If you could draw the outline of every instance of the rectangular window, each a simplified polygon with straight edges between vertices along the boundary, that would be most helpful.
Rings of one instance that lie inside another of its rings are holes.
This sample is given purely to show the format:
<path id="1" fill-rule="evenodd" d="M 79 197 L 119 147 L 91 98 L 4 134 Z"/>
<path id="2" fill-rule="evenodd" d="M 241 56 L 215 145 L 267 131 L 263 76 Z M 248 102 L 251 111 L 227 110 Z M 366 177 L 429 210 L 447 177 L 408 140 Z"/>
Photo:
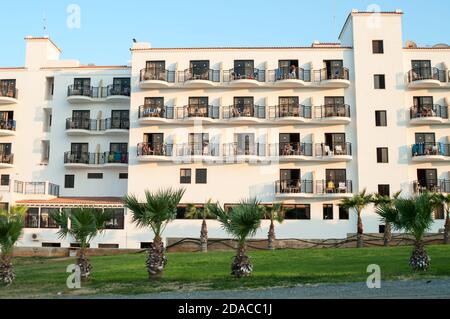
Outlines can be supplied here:
<path id="1" fill-rule="evenodd" d="M 384 44 L 383 40 L 374 40 L 372 41 L 373 53 L 376 54 L 383 54 L 384 52 Z"/>
<path id="2" fill-rule="evenodd" d="M 382 196 L 390 196 L 390 185 L 386 184 L 380 184 L 382 185 L 378 185 L 378 194 Z"/>
<path id="3" fill-rule="evenodd" d="M 310 214 L 310 205 L 308 204 L 302 204 L 300 205 L 286 205 L 284 206 L 285 210 L 285 219 L 290 220 L 309 220 L 311 219 Z"/>
<path id="4" fill-rule="evenodd" d="M 374 75 L 374 88 L 377 89 L 384 89 L 386 88 L 385 83 L 385 75 L 383 74 L 377 74 L 379 75 Z"/>
<path id="5" fill-rule="evenodd" d="M 128 173 L 120 173 L 119 175 L 119 179 L 122 179 L 127 180 L 128 178 Z"/>
<path id="6" fill-rule="evenodd" d="M 10 175 L 1 175 L 0 185 L 3 186 L 9 186 L 10 182 Z"/>
<path id="7" fill-rule="evenodd" d="M 191 184 L 191 178 L 192 170 L 190 169 L 181 169 L 180 172 L 180 183 L 183 184 Z"/>
<path id="8" fill-rule="evenodd" d="M 45 248 L 59 248 L 61 247 L 61 243 L 42 243 L 42 247 Z"/>
<path id="9" fill-rule="evenodd" d="M 196 184 L 207 184 L 207 169 L 197 169 L 196 172 Z"/>
<path id="10" fill-rule="evenodd" d="M 37 208 L 29 208 L 26 213 L 25 216 L 25 228 L 38 228 L 39 226 L 39 209 Z"/>
<path id="11" fill-rule="evenodd" d="M 326 220 L 333 220 L 333 205 L 331 204 L 324 204 L 323 207 L 323 219 Z"/>
<path id="12" fill-rule="evenodd" d="M 377 148 L 377 163 L 387 163 L 389 162 L 388 153 L 388 148 Z"/>
<path id="13" fill-rule="evenodd" d="M 386 127 L 387 125 L 387 112 L 385 111 L 375 111 L 376 125 L 378 127 Z"/>
<path id="14" fill-rule="evenodd" d="M 49 208 L 41 208 L 40 221 L 40 228 L 47 229 L 55 229 L 60 227 L 56 224 L 56 222 L 51 218 L 51 214 L 55 212 L 59 212 L 59 209 Z"/>
<path id="15" fill-rule="evenodd" d="M 339 206 L 339 219 L 342 220 L 349 220 L 349 209 L 340 205 Z"/>
<path id="16" fill-rule="evenodd" d="M 103 173 L 88 173 L 87 178 L 90 179 L 103 179 Z"/>
<path id="17" fill-rule="evenodd" d="M 440 205 L 439 207 L 435 209 L 434 214 L 434 218 L 437 220 L 444 220 L 445 218 L 445 210 L 443 205 Z"/>
<path id="18" fill-rule="evenodd" d="M 1 203 L 0 201 L 0 211 L 4 211 L 8 212 L 9 210 L 9 203 L 4 203 L 6 202 Z"/>
<path id="19" fill-rule="evenodd" d="M 65 175 L 65 188 L 69 189 L 73 189 L 74 187 L 74 185 L 75 175 Z"/>
<path id="20" fill-rule="evenodd" d="M 101 249 L 117 249 L 119 248 L 119 244 L 98 244 L 98 248 Z"/>
<path id="21" fill-rule="evenodd" d="M 123 230 L 124 228 L 124 209 L 106 209 L 105 212 L 109 212 L 111 214 L 111 218 L 105 223 L 105 229 L 116 230 Z"/>

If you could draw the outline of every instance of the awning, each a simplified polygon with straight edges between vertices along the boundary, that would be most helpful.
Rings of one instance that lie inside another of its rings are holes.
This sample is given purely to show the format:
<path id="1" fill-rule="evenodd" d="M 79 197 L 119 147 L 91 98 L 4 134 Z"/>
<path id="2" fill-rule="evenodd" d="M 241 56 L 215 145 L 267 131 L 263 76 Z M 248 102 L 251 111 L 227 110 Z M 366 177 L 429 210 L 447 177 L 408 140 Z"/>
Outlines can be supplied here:
<path id="1" fill-rule="evenodd" d="M 28 207 L 37 207 L 60 208 L 123 208 L 124 206 L 122 200 L 122 198 L 118 197 L 60 197 L 55 199 L 47 200 L 21 200 L 16 202 L 17 205 L 24 205 Z"/>

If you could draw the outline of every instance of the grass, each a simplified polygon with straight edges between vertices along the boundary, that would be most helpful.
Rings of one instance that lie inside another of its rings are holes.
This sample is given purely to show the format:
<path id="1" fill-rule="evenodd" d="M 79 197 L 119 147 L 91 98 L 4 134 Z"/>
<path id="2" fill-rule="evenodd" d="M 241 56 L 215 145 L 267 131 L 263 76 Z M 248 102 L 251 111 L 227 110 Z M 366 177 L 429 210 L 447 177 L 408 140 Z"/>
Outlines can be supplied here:
<path id="1" fill-rule="evenodd" d="M 414 273 L 408 265 L 411 247 L 352 249 L 321 249 L 301 250 L 255 251 L 250 252 L 254 266 L 254 271 L 252 277 L 239 280 L 230 276 L 230 266 L 234 252 L 214 252 L 206 254 L 196 253 L 178 253 L 168 254 L 169 261 L 164 277 L 157 281 L 149 281 L 145 266 L 146 253 L 137 254 L 101 257 L 92 257 L 91 261 L 94 267 L 91 280 L 79 290 L 69 290 L 66 286 L 66 267 L 74 262 L 73 258 L 56 259 L 48 258 L 14 258 L 17 278 L 11 287 L 0 288 L 0 298 L 40 298 L 57 297 L 59 292 L 62 296 L 122 294 L 126 295 L 178 290 L 219 290 L 273 287 L 286 287 L 302 284 L 348 282 L 365 282 L 368 275 L 366 271 L 368 264 L 379 264 L 382 271 L 382 279 L 387 280 L 406 279 L 410 280 L 440 277 L 450 277 L 450 246 L 429 246 L 427 249 L 432 259 L 431 267 L 427 273 Z"/>

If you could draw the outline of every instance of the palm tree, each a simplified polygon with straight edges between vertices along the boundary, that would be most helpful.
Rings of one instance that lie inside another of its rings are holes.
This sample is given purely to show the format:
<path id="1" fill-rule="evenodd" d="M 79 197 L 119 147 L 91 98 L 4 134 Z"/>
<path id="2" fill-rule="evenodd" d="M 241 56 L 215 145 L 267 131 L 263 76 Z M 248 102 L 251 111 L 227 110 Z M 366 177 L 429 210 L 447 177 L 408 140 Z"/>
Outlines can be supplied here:
<path id="1" fill-rule="evenodd" d="M 90 242 L 97 236 L 104 231 L 106 222 L 111 218 L 111 213 L 106 210 L 87 208 L 74 208 L 76 209 L 65 210 L 58 212 L 52 212 L 50 216 L 60 228 L 58 232 L 59 237 L 63 239 L 69 236 L 73 238 L 80 247 L 79 254 L 77 260 L 77 264 L 80 268 L 81 280 L 86 282 L 89 278 L 93 268 L 87 256 L 87 250 L 90 246 Z"/>
<path id="2" fill-rule="evenodd" d="M 201 209 L 199 209 L 192 204 L 189 204 L 187 208 L 186 218 L 191 219 L 203 219 L 202 223 L 200 235 L 201 247 L 201 251 L 206 254 L 208 247 L 208 232 L 206 219 L 213 217 L 211 213 L 208 208 L 211 204 L 211 200 L 209 200 L 205 206 Z"/>
<path id="3" fill-rule="evenodd" d="M 401 192 L 400 190 L 399 192 L 395 193 L 392 198 L 389 196 L 384 196 L 379 194 L 375 194 L 372 198 L 372 202 L 376 208 L 383 204 L 390 205 L 392 205 L 395 199 L 396 199 L 400 196 Z M 392 239 L 392 228 L 390 223 L 388 222 L 383 218 L 381 218 L 383 223 L 385 223 L 385 227 L 383 239 L 385 247 L 389 246 L 389 243 Z"/>
<path id="4" fill-rule="evenodd" d="M 11 260 L 14 246 L 21 236 L 24 225 L 24 216 L 27 209 L 25 206 L 12 206 L 9 212 L 2 210 L 0 212 L 0 244 L 1 248 L 0 265 L 0 284 L 8 286 L 11 285 L 15 278 L 15 271 Z"/>
<path id="5" fill-rule="evenodd" d="M 124 204 L 132 213 L 132 221 L 139 227 L 150 227 L 154 235 L 153 243 L 150 246 L 148 252 L 149 255 L 146 262 L 150 280 L 162 277 L 167 261 L 162 235 L 168 224 L 176 218 L 177 208 L 185 192 L 185 189 L 174 190 L 170 188 L 164 190 L 160 190 L 154 193 L 147 190 L 145 191 L 146 203 L 140 203 L 139 199 L 134 195 L 128 195 L 123 198 Z"/>
<path id="6" fill-rule="evenodd" d="M 242 201 L 239 205 L 235 207 L 228 213 L 218 204 L 209 205 L 209 208 L 212 214 L 217 217 L 218 221 L 222 224 L 223 229 L 231 235 L 238 241 L 237 254 L 234 258 L 231 269 L 232 269 L 231 274 L 239 278 L 249 276 L 253 269 L 250 259 L 246 254 L 246 242 L 248 237 L 254 236 L 261 225 L 261 220 L 263 216 L 264 212 L 259 202 L 255 199 L 248 199 Z"/>
<path id="7" fill-rule="evenodd" d="M 450 194 L 433 194 L 432 199 L 434 208 L 442 207 L 443 206 L 444 207 L 445 215 L 445 220 L 444 235 L 443 242 L 445 245 L 449 244 L 450 222 Z"/>
<path id="8" fill-rule="evenodd" d="M 361 215 L 364 208 L 369 205 L 372 199 L 372 195 L 366 194 L 366 188 L 361 193 L 353 195 L 354 196 L 350 198 L 342 199 L 341 206 L 348 209 L 354 209 L 357 214 L 357 248 L 362 248 L 364 243 L 363 242 L 363 225 Z"/>
<path id="9" fill-rule="evenodd" d="M 281 224 L 284 220 L 285 213 L 283 208 L 283 204 L 279 203 L 275 203 L 271 206 L 265 206 L 264 209 L 264 218 L 270 220 L 270 225 L 268 235 L 268 249 L 272 250 L 275 249 L 274 244 L 276 239 L 275 230 L 275 221 Z"/>
<path id="10" fill-rule="evenodd" d="M 377 212 L 380 216 L 393 225 L 394 229 L 402 230 L 414 237 L 414 248 L 410 260 L 411 267 L 415 270 L 427 270 L 430 264 L 430 259 L 424 247 L 423 237 L 426 232 L 433 224 L 433 208 L 431 195 L 429 193 L 425 193 L 417 197 L 409 198 L 399 198 L 394 201 L 393 205 L 387 204 L 382 204 L 377 208 Z"/>

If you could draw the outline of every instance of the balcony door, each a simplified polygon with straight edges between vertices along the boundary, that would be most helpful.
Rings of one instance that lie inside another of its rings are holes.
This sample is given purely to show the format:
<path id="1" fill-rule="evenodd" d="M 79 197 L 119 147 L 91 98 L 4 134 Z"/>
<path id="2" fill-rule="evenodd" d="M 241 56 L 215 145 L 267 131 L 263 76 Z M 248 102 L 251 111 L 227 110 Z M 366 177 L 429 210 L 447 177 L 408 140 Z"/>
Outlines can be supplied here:
<path id="1" fill-rule="evenodd" d="M 76 161 L 85 160 L 83 161 L 88 161 L 89 155 L 88 156 L 89 150 L 89 144 L 87 143 L 72 143 L 71 146 L 71 154 Z"/>
<path id="2" fill-rule="evenodd" d="M 111 128 L 114 129 L 129 129 L 129 110 L 113 110 L 111 113 Z"/>
<path id="3" fill-rule="evenodd" d="M 244 79 L 253 78 L 254 76 L 254 61 L 252 60 L 235 60 L 234 63 L 234 79 Z"/>
<path id="4" fill-rule="evenodd" d="M 333 107 L 343 105 L 345 104 L 345 97 L 339 96 L 328 96 L 324 98 L 325 106 L 331 106 Z"/>
<path id="5" fill-rule="evenodd" d="M 166 70 L 165 61 L 147 61 L 146 63 L 146 67 L 147 71 L 153 72 L 153 74 L 157 74 L 158 73 Z"/>
<path id="6" fill-rule="evenodd" d="M 421 78 L 426 79 L 430 79 L 432 74 L 431 65 L 431 60 L 412 60 L 411 63 L 413 72 L 419 76 L 419 80 Z"/>
<path id="7" fill-rule="evenodd" d="M 327 169 L 326 172 L 326 183 L 332 182 L 334 183 L 336 187 L 341 183 L 346 183 L 347 179 L 346 174 L 346 170 L 344 169 Z"/>
<path id="8" fill-rule="evenodd" d="M 190 151 L 190 155 L 208 155 L 204 153 L 207 152 L 209 144 L 209 134 L 207 133 L 190 133 L 189 135 L 188 142 Z"/>
<path id="9" fill-rule="evenodd" d="M 195 61 L 190 61 L 190 67 L 192 74 L 192 79 L 196 79 L 207 80 L 210 78 L 208 77 L 210 66 L 210 62 L 207 60 L 199 60 Z"/>
<path id="10" fill-rule="evenodd" d="M 1 143 L 0 146 L 0 154 L 3 155 L 11 155 L 12 144 L 10 143 Z"/>
<path id="11" fill-rule="evenodd" d="M 437 169 L 418 169 L 417 171 L 418 185 L 428 190 L 432 190 L 433 188 L 437 186 L 438 182 L 437 173 Z"/>
<path id="12" fill-rule="evenodd" d="M 299 78 L 298 69 L 299 65 L 299 61 L 297 60 L 279 60 L 279 68 L 277 76 L 277 80 L 292 79 L 297 79 Z"/>
<path id="13" fill-rule="evenodd" d="M 235 97 L 234 100 L 234 117 L 239 116 L 253 117 L 254 115 L 254 98 L 252 97 Z"/>
<path id="14" fill-rule="evenodd" d="M 338 79 L 342 78 L 343 68 L 343 60 L 325 60 L 324 62 L 326 69 L 326 73 L 327 79 Z"/>
<path id="15" fill-rule="evenodd" d="M 15 95 L 16 85 L 16 81 L 15 79 L 11 79 L 9 80 L 0 80 L 0 97 L 1 95 L 9 97 L 14 97 Z"/>
<path id="16" fill-rule="evenodd" d="M 162 133 L 147 133 L 149 134 L 144 134 L 144 142 L 148 147 L 148 151 L 144 154 L 142 155 L 156 155 L 158 156 L 163 155 L 164 139 L 164 134 Z"/>
<path id="17" fill-rule="evenodd" d="M 119 95 L 123 95 L 128 96 L 130 95 L 131 87 L 131 79 L 129 78 L 114 78 L 113 81 L 113 93 Z"/>
<path id="18" fill-rule="evenodd" d="M 88 110 L 77 110 L 72 112 L 72 122 L 75 128 L 78 129 L 82 129 L 89 130 L 90 128 L 90 111 Z"/>
<path id="19" fill-rule="evenodd" d="M 299 153 L 300 147 L 300 134 L 298 133 L 281 133 L 279 136 L 279 152 L 280 156 L 284 156 L 295 155 Z"/>
<path id="20" fill-rule="evenodd" d="M 336 147 L 337 146 L 345 147 L 346 141 L 346 137 L 345 133 L 326 133 L 325 136 L 325 144 L 334 150 Z"/>
<path id="21" fill-rule="evenodd" d="M 279 112 L 280 112 L 279 116 L 282 117 L 288 117 L 293 116 L 291 117 L 296 117 L 300 116 L 299 102 L 299 98 L 297 97 L 280 97 L 279 100 L 279 105 L 280 109 Z"/>
<path id="22" fill-rule="evenodd" d="M 208 117 L 208 110 L 209 98 L 207 97 L 190 97 L 189 100 L 188 113 L 188 117 Z"/>
<path id="23" fill-rule="evenodd" d="M 74 88 L 80 90 L 84 89 L 85 88 L 89 88 L 91 85 L 91 79 L 89 78 L 75 78 L 74 81 Z"/>
<path id="24" fill-rule="evenodd" d="M 238 134 L 235 134 L 234 140 L 235 138 L 236 151 L 236 155 L 256 155 L 255 148 L 256 150 L 255 135 L 252 133 L 242 133 Z"/>
<path id="25" fill-rule="evenodd" d="M 281 193 L 298 193 L 300 192 L 301 178 L 301 170 L 299 169 L 283 169 L 281 170 L 280 171 L 280 187 Z"/>
<path id="26" fill-rule="evenodd" d="M 12 111 L 0 111 L 0 122 L 6 122 L 14 120 L 14 112 Z"/>
<path id="27" fill-rule="evenodd" d="M 435 146 L 435 133 L 416 133 L 415 136 L 416 144 L 422 144 Z"/>

